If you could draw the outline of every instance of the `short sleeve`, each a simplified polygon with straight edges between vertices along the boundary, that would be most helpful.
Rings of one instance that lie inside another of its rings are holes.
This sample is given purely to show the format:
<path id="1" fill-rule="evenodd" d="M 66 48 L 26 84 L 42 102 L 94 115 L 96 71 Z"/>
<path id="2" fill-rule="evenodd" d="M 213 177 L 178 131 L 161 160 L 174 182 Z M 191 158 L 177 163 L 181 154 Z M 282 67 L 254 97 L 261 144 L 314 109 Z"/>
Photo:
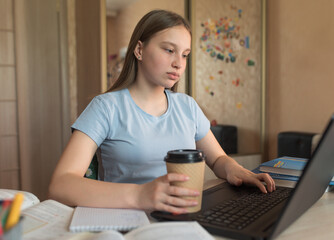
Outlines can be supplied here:
<path id="1" fill-rule="evenodd" d="M 195 141 L 198 141 L 202 139 L 202 138 L 206 136 L 210 129 L 210 122 L 194 99 L 193 102 L 193 103 L 195 115 L 196 119 L 195 118 L 196 124 L 196 130 Z"/>
<path id="2" fill-rule="evenodd" d="M 110 127 L 110 122 L 109 118 L 110 114 L 108 114 L 108 109 L 101 99 L 97 96 L 91 101 L 72 126 L 71 125 L 72 130 L 75 129 L 80 131 L 84 133 L 90 137 L 97 145 L 99 147 L 104 140 L 105 140 L 108 135 Z"/>

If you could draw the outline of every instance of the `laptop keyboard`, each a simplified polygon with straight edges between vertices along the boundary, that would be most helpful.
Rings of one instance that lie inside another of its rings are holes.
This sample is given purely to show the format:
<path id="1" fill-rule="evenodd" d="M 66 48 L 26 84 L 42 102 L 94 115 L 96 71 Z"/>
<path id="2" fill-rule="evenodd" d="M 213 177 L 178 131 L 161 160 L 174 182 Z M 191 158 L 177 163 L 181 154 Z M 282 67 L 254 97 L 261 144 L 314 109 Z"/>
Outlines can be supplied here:
<path id="1" fill-rule="evenodd" d="M 194 220 L 198 221 L 200 223 L 208 223 L 219 226 L 239 230 L 244 228 L 250 224 L 254 221 L 259 217 L 284 200 L 290 195 L 291 189 L 287 188 L 278 188 L 274 192 L 265 194 L 258 191 L 251 194 L 242 196 L 239 198 L 228 201 L 217 205 L 212 208 L 207 210 L 196 216 Z"/>

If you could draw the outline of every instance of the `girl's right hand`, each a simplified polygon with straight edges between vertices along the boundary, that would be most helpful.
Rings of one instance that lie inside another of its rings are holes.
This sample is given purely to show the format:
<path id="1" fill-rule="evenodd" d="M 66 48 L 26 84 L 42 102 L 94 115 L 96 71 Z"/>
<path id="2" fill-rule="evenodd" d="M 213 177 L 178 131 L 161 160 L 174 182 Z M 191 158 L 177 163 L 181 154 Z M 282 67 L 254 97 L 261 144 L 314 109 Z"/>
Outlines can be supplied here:
<path id="1" fill-rule="evenodd" d="M 174 213 L 175 214 L 180 214 L 187 213 L 186 207 L 192 207 L 198 204 L 195 200 L 184 199 L 180 198 L 183 196 L 194 197 L 200 195 L 199 191 L 170 185 L 171 182 L 180 181 L 186 181 L 190 178 L 185 175 L 173 173 L 169 173 L 156 179 L 153 181 L 145 184 L 139 185 L 138 197 L 137 199 L 138 207 L 142 209 L 156 210 Z"/>

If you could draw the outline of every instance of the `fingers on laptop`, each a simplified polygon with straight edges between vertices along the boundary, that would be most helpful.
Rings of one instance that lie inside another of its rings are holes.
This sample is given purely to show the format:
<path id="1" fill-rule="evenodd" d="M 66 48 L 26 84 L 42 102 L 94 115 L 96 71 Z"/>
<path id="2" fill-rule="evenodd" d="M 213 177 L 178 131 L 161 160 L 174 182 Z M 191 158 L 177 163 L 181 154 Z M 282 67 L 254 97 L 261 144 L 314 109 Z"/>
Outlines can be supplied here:
<path id="1" fill-rule="evenodd" d="M 263 193 L 271 192 L 275 190 L 275 183 L 273 179 L 267 174 L 262 173 L 258 174 L 251 173 L 253 174 L 249 175 L 245 180 L 244 178 L 244 184 L 257 186 Z"/>
<path id="2" fill-rule="evenodd" d="M 267 189 L 270 193 L 271 192 L 275 191 L 276 188 L 274 180 L 271 178 L 269 174 L 265 173 L 259 173 L 261 174 L 256 174 L 257 178 L 261 181 L 261 183 L 257 183 L 260 184 L 264 187 L 262 187 L 260 188 L 262 192 L 264 192 L 263 189 Z M 266 186 L 266 187 L 264 186 L 262 182 L 263 182 L 265 182 Z"/>

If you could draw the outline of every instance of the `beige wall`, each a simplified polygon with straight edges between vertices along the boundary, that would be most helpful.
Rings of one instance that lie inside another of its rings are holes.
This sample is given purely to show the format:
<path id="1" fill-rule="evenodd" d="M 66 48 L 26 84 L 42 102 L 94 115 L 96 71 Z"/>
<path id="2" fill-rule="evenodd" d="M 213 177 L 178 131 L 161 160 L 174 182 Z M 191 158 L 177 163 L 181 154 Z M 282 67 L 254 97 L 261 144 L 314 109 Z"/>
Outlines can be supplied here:
<path id="1" fill-rule="evenodd" d="M 330 0 L 285 0 L 273 1 L 269 0 L 267 6 L 267 49 L 268 53 L 267 70 L 268 75 L 267 82 L 267 129 L 268 139 L 267 143 L 269 159 L 276 157 L 277 153 L 277 134 L 282 131 L 294 131 L 321 132 L 334 110 L 334 62 L 333 58 L 334 50 L 334 1 Z"/>
<path id="2" fill-rule="evenodd" d="M 15 74 L 16 68 L 14 53 L 15 53 L 14 32 L 13 0 L 0 0 L 0 188 L 19 188 L 19 169 L 18 146 L 17 114 L 16 76 Z"/>

